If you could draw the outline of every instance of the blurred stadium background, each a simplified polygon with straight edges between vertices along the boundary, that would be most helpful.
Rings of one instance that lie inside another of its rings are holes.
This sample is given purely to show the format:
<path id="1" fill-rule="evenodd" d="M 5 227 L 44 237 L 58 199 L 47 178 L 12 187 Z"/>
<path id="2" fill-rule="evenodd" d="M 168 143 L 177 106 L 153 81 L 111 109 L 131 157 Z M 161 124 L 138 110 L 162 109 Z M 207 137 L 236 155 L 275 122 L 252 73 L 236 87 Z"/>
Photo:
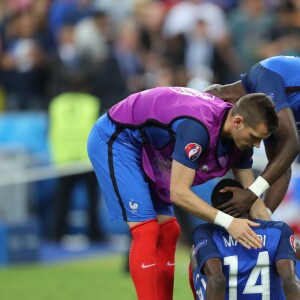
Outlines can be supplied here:
<path id="1" fill-rule="evenodd" d="M 84 154 L 86 134 L 94 120 L 110 107 L 131 93 L 156 86 L 187 86 L 201 90 L 212 82 L 229 83 L 239 79 L 239 74 L 261 59 L 276 55 L 300 55 L 300 0 L 292 0 L 78 0 L 0 0 L 0 273 L 1 299 L 9 300 L 70 299 L 135 299 L 134 290 L 128 274 L 126 256 L 129 243 L 129 233 L 123 222 L 109 222 L 97 185 L 88 179 L 92 169 Z M 176 212 L 182 226 L 182 233 L 178 247 L 174 299 L 183 300 L 192 298 L 187 277 L 187 270 L 191 230 L 200 221 L 177 210 Z M 292 180 L 286 197 L 273 216 L 275 220 L 285 220 L 300 237 L 300 166 L 295 160 Z M 260 172 L 266 163 L 263 148 L 254 155 L 255 171 Z M 211 190 L 216 180 L 194 189 L 208 202 Z M 94 184 L 96 199 L 92 204 L 88 195 L 90 185 L 85 182 Z M 91 233 L 88 226 L 95 217 L 98 231 Z M 58 204 L 65 204 L 68 192 L 70 196 L 69 208 L 65 210 Z M 87 208 L 93 204 L 95 215 Z M 58 209 L 62 218 L 57 221 Z M 299 262 L 296 269 L 300 277 Z M 52 104 L 63 103 L 57 107 Z"/>

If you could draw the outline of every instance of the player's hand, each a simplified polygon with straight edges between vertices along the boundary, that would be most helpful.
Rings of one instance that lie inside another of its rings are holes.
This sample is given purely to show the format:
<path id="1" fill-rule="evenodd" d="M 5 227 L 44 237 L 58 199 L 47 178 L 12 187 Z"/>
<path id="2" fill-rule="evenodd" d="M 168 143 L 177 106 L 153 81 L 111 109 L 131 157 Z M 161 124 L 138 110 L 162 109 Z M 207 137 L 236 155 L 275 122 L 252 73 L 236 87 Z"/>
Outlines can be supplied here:
<path id="1" fill-rule="evenodd" d="M 248 189 L 244 189 L 235 187 L 225 187 L 219 192 L 231 192 L 233 195 L 231 199 L 227 202 L 217 207 L 217 209 L 218 209 L 234 217 L 237 217 L 245 213 L 247 213 L 257 198 L 257 196 Z"/>
<path id="2" fill-rule="evenodd" d="M 262 242 L 261 240 L 256 233 L 252 230 L 250 226 L 258 226 L 261 224 L 253 222 L 247 219 L 244 219 L 234 218 L 227 230 L 230 235 L 243 246 L 248 249 L 252 248 L 256 249 L 262 247 Z"/>

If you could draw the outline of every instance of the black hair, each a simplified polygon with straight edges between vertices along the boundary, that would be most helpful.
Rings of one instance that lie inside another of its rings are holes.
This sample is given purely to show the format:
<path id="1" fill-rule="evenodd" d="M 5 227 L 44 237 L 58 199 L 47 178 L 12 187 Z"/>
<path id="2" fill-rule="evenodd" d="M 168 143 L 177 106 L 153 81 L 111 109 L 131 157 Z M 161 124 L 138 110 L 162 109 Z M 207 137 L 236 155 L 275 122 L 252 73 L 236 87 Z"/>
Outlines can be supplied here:
<path id="1" fill-rule="evenodd" d="M 233 195 L 232 192 L 220 193 L 221 192 L 219 191 L 228 186 L 229 187 L 234 187 L 243 188 L 243 187 L 240 182 L 236 181 L 237 180 L 226 178 L 228 179 L 223 179 L 217 183 L 212 192 L 211 197 L 211 202 L 213 207 L 218 207 L 218 206 L 227 202 L 231 199 Z"/>

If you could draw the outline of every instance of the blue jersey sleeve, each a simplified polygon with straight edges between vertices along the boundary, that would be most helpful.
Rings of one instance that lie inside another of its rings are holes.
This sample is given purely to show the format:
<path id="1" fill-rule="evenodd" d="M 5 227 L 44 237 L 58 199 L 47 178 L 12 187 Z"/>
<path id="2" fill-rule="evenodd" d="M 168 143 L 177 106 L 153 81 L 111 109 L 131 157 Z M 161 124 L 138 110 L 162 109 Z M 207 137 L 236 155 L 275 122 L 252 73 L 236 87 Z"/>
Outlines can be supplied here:
<path id="1" fill-rule="evenodd" d="M 176 141 L 174 151 L 172 155 L 173 159 L 186 166 L 193 169 L 197 169 L 198 165 L 197 160 L 200 156 L 202 152 L 206 150 L 209 144 L 209 135 L 207 129 L 200 123 L 194 120 L 186 119 L 180 122 L 175 130 L 176 132 Z"/>
<path id="2" fill-rule="evenodd" d="M 259 63 L 253 66 L 246 74 L 241 74 L 241 80 L 243 85 L 247 93 L 258 93 L 256 92 L 264 93 L 269 96 L 275 105 L 277 112 L 282 109 L 290 106 L 290 104 L 288 103 L 285 91 L 285 84 L 281 76 L 277 73 L 273 71 L 266 68 Z"/>
<path id="3" fill-rule="evenodd" d="M 215 229 L 216 231 L 216 226 L 212 224 L 201 224 L 197 226 L 193 232 L 193 241 L 195 254 L 196 256 L 199 269 L 202 273 L 203 274 L 202 270 L 205 263 L 208 259 L 213 258 L 221 258 L 221 256 L 217 247 L 213 239 L 213 233 Z"/>
<path id="4" fill-rule="evenodd" d="M 281 223 L 282 223 L 280 240 L 278 245 L 276 253 L 275 258 L 276 261 L 282 259 L 290 259 L 296 262 L 295 257 L 295 239 L 293 231 L 291 229 L 286 223 L 280 222 Z"/>

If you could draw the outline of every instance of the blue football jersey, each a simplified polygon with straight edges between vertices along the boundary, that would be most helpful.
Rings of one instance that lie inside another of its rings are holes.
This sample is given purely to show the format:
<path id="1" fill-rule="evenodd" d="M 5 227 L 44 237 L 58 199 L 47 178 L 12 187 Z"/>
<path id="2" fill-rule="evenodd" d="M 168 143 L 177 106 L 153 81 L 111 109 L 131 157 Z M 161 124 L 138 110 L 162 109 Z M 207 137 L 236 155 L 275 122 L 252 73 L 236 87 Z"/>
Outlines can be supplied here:
<path id="1" fill-rule="evenodd" d="M 300 117 L 297 113 L 300 107 L 300 57 L 280 56 L 272 57 L 255 64 L 247 73 L 241 75 L 241 80 L 247 93 L 252 93 L 259 92 L 264 93 L 270 97 L 274 103 L 277 111 L 279 111 L 284 108 L 289 107 L 293 110 L 296 120 L 299 121 L 298 117 Z"/>
<path id="2" fill-rule="evenodd" d="M 226 230 L 219 226 L 211 224 L 204 224 L 197 226 L 193 234 L 193 239 L 198 266 L 193 275 L 195 289 L 199 299 L 205 299 L 206 291 L 206 278 L 203 273 L 203 267 L 206 261 L 210 258 L 219 258 L 222 260 L 223 272 L 226 278 L 226 300 L 282 300 L 286 298 L 281 287 L 281 280 L 276 269 L 276 261 L 282 259 L 291 259 L 295 262 L 294 234 L 288 225 L 282 222 L 254 220 L 262 225 L 253 229 L 261 239 L 263 245 L 261 249 L 247 249 L 242 246 L 231 237 Z"/>
<path id="3" fill-rule="evenodd" d="M 197 160 L 192 160 L 187 156 L 185 148 L 189 144 L 198 144 L 202 148 L 201 153 L 205 151 L 208 147 L 210 138 L 206 129 L 203 124 L 191 119 L 183 118 L 172 123 L 171 129 L 170 129 L 153 124 L 146 124 L 143 128 L 143 132 L 145 137 L 153 147 L 158 149 L 164 147 L 174 139 L 176 140 L 172 157 L 177 161 L 184 165 L 193 169 L 198 169 L 198 165 Z M 140 130 L 136 129 L 127 128 L 118 136 L 118 140 L 114 144 L 114 148 L 116 148 L 123 152 L 128 152 L 129 154 L 133 151 L 140 153 L 143 141 L 141 135 Z M 116 131 L 117 125 L 103 115 L 97 122 L 97 127 L 102 129 L 101 130 L 102 135 L 107 142 L 115 131 Z M 252 157 L 254 149 L 244 150 L 240 159 L 235 165 L 236 168 L 243 169 L 251 168 L 253 162 Z M 229 144 L 219 144 L 218 155 L 219 157 L 223 156 L 230 151 L 234 140 L 230 140 Z"/>

